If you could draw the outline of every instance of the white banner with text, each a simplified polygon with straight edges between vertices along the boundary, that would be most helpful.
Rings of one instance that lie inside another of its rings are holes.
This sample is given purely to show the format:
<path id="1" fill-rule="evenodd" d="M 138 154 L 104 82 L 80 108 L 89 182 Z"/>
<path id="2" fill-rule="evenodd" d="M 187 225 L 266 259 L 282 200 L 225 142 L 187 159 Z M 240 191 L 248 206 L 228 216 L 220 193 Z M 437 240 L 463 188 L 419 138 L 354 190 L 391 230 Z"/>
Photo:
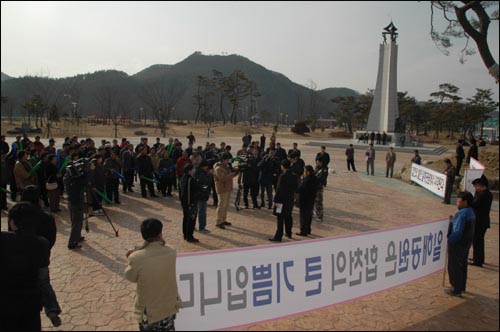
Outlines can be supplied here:
<path id="1" fill-rule="evenodd" d="M 414 163 L 412 163 L 411 180 L 442 198 L 444 198 L 445 194 L 446 179 L 446 175 L 425 167 Z"/>
<path id="2" fill-rule="evenodd" d="M 485 166 L 481 163 L 475 159 L 471 157 L 470 160 L 469 167 L 471 168 L 465 169 L 465 172 L 463 182 L 463 187 L 465 191 L 471 192 L 474 196 L 475 192 L 475 189 L 471 182 L 478 178 L 479 178 L 483 175 L 485 168 Z"/>
<path id="3" fill-rule="evenodd" d="M 440 271 L 444 268 L 446 251 L 446 234 L 449 220 L 445 218 L 441 220 L 377 231 L 336 237 L 253 247 L 179 254 L 177 260 L 178 285 L 184 308 L 177 315 L 176 330 L 203 330 L 226 329 L 272 320 L 310 311 L 352 300 L 408 283 Z"/>

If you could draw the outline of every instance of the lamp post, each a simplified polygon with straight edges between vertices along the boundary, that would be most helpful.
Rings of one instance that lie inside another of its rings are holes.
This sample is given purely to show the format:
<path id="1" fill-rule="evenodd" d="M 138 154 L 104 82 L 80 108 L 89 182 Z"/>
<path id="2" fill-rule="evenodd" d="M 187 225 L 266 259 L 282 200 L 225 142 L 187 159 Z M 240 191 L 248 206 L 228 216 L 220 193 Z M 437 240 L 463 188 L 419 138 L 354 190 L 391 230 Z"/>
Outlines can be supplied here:
<path id="1" fill-rule="evenodd" d="M 144 126 L 146 126 L 146 118 L 144 112 L 143 113 L 144 108 L 142 107 L 140 107 L 140 116 L 144 118 Z"/>

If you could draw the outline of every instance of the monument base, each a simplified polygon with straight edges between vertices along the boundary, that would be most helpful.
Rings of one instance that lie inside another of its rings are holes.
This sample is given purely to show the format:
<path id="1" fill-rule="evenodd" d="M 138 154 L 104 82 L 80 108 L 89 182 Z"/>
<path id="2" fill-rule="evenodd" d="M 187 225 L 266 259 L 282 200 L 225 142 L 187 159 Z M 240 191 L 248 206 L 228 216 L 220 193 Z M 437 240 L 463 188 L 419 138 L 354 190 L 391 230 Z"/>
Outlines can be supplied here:
<path id="1" fill-rule="evenodd" d="M 404 137 L 404 146 L 418 146 L 416 142 L 412 142 L 410 137 L 408 133 L 397 133 L 389 132 L 385 134 L 387 135 L 386 141 L 386 144 L 390 146 L 401 146 L 401 137 L 405 136 Z M 357 140 L 359 142 L 363 143 L 363 135 L 367 134 L 367 132 L 365 131 L 356 131 L 353 135 L 353 139 Z M 371 132 L 368 132 L 368 140 L 369 144 L 371 142 L 370 135 Z M 376 142 L 376 138 L 375 137 L 374 142 L 375 143 Z M 377 134 L 376 132 L 375 135 Z M 383 134 L 382 132 L 381 135 Z M 382 142 L 382 137 L 381 140 Z"/>

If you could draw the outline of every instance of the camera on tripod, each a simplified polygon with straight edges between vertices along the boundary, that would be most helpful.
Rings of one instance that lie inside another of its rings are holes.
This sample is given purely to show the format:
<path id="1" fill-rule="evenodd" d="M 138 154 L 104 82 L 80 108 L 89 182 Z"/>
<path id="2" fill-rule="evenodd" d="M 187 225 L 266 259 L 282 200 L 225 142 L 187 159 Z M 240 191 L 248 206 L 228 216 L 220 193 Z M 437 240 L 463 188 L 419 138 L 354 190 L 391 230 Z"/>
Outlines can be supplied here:
<path id="1" fill-rule="evenodd" d="M 256 158 L 251 154 L 241 154 L 241 155 L 235 158 L 234 159 L 231 165 L 232 169 L 238 172 L 243 172 L 247 169 L 252 166 L 252 161 Z"/>
<path id="2" fill-rule="evenodd" d="M 77 178 L 84 177 L 88 175 L 89 170 L 94 169 L 96 164 L 96 159 L 94 158 L 81 158 L 79 159 L 74 161 L 70 161 L 67 166 L 66 168 L 66 172 L 73 178 Z"/>

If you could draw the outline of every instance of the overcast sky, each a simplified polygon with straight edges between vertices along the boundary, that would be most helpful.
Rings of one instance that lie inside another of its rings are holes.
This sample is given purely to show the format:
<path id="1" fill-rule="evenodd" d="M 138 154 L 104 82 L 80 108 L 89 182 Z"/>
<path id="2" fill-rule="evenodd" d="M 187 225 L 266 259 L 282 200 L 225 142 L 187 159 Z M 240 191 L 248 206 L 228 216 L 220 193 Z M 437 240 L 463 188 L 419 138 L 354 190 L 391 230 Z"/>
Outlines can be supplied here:
<path id="1" fill-rule="evenodd" d="M 448 58 L 437 49 L 430 37 L 430 6 L 428 2 L 257 2 L 71 2 L 1 2 L 1 71 L 11 76 L 36 75 L 62 77 L 108 69 L 121 70 L 131 75 L 154 64 L 176 64 L 197 50 L 207 54 L 239 54 L 271 70 L 282 73 L 296 83 L 306 85 L 310 79 L 317 83 L 319 89 L 330 87 L 348 87 L 363 93 L 368 89 L 375 88 L 379 45 L 382 41 L 381 30 L 392 20 L 399 30 L 398 79 L 398 90 L 407 92 L 419 100 L 427 100 L 431 92 L 438 90 L 438 84 L 449 82 L 459 87 L 463 98 L 471 97 L 477 88 L 492 88 L 498 101 L 498 87 L 489 75 L 478 54 L 471 56 L 465 64 L 459 64 L 459 52 L 464 42 L 458 39 Z M 490 48 L 497 62 L 499 57 L 499 28 L 496 20 L 490 26 Z"/>

